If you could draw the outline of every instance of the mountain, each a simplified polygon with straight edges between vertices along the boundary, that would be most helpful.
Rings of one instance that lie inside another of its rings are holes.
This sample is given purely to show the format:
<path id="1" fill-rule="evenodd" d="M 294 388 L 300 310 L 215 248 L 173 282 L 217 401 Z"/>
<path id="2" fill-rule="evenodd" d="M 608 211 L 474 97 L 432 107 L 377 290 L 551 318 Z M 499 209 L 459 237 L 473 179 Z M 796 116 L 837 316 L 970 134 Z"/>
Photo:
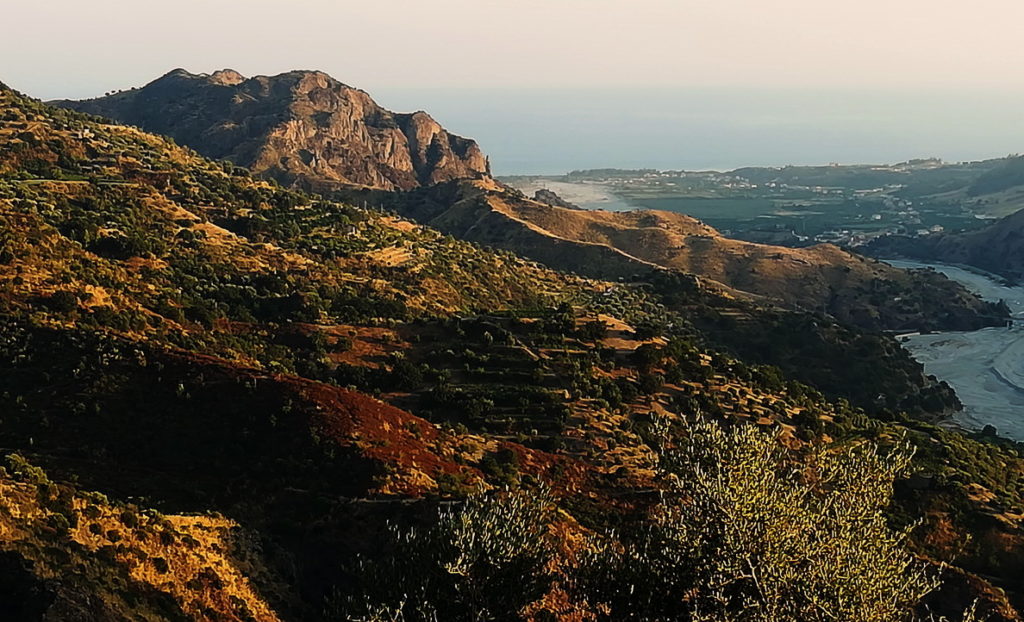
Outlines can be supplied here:
<path id="1" fill-rule="evenodd" d="M 505 251 L 491 250 L 399 217 L 280 187 L 232 163 L 211 161 L 162 137 L 47 105 L 0 88 L 0 450 L 6 465 L 0 476 L 0 609 L 29 620 L 546 620 L 691 619 L 696 609 L 714 619 L 757 612 L 752 619 L 817 620 L 823 602 L 847 619 L 905 619 L 929 606 L 937 615 L 958 616 L 972 603 L 991 620 L 1016 620 L 1022 552 L 1019 499 L 1024 463 L 1012 442 L 937 426 L 956 400 L 949 388 L 928 378 L 893 338 L 838 323 L 825 314 L 779 308 L 712 282 L 631 257 L 608 244 L 564 239 L 572 252 L 591 247 L 630 266 L 631 276 L 609 281 L 555 270 Z M 596 235 L 601 228 L 585 220 L 577 237 Z M 460 193 L 459 184 L 441 184 L 432 191 Z"/>
<path id="2" fill-rule="evenodd" d="M 651 210 L 616 212 L 571 209 L 533 200 L 492 181 L 459 182 L 458 187 L 437 188 L 402 196 L 388 205 L 408 217 L 464 239 L 517 252 L 552 267 L 603 279 L 620 279 L 658 267 L 695 275 L 736 294 L 789 308 L 824 312 L 848 324 L 871 330 L 936 329 L 966 330 L 1001 323 L 1006 314 L 941 275 L 907 272 L 828 244 L 796 249 L 728 239 L 709 226 L 683 214 Z"/>
<path id="3" fill-rule="evenodd" d="M 319 184 L 349 184 L 388 189 L 407 189 L 455 179 L 488 175 L 488 162 L 476 142 L 449 133 L 425 112 L 398 114 L 378 106 L 366 92 L 345 85 L 319 71 L 294 71 L 274 76 L 245 77 L 227 68 L 212 74 L 193 74 L 179 68 L 142 87 L 87 101 L 58 101 L 57 105 L 113 119 L 170 137 L 212 159 L 226 159 L 289 184 L 301 179 Z"/>
<path id="4" fill-rule="evenodd" d="M 603 279 L 623 278 L 658 267 L 693 274 L 732 290 L 791 308 L 829 313 L 844 323 L 871 330 L 968 329 L 999 323 L 1004 315 L 940 275 L 911 274 L 827 245 L 798 250 L 731 240 L 687 216 L 662 212 L 600 213 L 532 200 L 488 179 L 457 181 L 487 175 L 486 160 L 474 142 L 447 134 L 424 113 L 398 116 L 375 105 L 366 93 L 346 86 L 321 73 L 297 71 L 275 76 L 246 79 L 229 69 L 203 76 L 175 70 L 144 87 L 85 102 L 56 102 L 62 106 L 111 118 L 169 136 L 207 156 L 226 159 L 288 184 L 327 192 L 347 182 L 384 190 L 424 190 L 370 198 L 412 219 L 465 240 L 511 250 L 552 267 Z M 455 189 L 435 187 L 445 181 Z M 880 175 L 869 169 L 857 174 Z"/>

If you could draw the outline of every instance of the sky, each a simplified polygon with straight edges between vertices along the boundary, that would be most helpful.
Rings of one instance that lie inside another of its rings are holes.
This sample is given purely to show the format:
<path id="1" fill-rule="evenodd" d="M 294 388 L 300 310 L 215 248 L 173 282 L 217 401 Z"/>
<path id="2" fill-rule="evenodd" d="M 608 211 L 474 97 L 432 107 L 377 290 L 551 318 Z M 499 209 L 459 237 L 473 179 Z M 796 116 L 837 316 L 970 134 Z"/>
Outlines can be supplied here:
<path id="1" fill-rule="evenodd" d="M 248 76 L 317 68 L 350 85 L 368 90 L 381 104 L 399 111 L 426 109 L 452 131 L 479 139 L 498 173 L 551 173 L 587 166 L 719 168 L 756 164 L 886 161 L 934 155 L 958 161 L 1024 151 L 1024 51 L 1019 32 L 1024 16 L 1022 0 L 446 0 L 6 0 L 0 44 L 0 81 L 40 99 L 85 98 L 146 83 L 177 67 L 201 74 L 229 67 Z"/>
<path id="2" fill-rule="evenodd" d="M 83 97 L 146 82 L 177 66 L 203 73 L 230 66 L 246 75 L 269 74 L 297 68 L 322 69 L 349 84 L 369 90 L 386 87 L 527 87 L 678 86 L 893 87 L 1024 87 L 1024 45 L 1020 44 L 1020 24 L 1024 23 L 1024 4 L 1018 0 L 584 0 L 87 0 L 7 0 L 0 46 L 0 80 L 40 98 Z"/>
<path id="3" fill-rule="evenodd" d="M 980 160 L 1024 152 L 1024 91 L 931 87 L 895 90 L 880 88 L 848 89 L 785 87 L 692 87 L 469 89 L 415 89 L 382 87 L 373 93 L 379 103 L 395 110 L 426 109 L 446 127 L 476 139 L 490 158 L 495 175 L 558 174 L 577 169 L 610 167 L 703 170 L 729 170 L 740 167 L 838 163 L 894 163 L 922 157 L 938 157 L 948 161 Z"/>

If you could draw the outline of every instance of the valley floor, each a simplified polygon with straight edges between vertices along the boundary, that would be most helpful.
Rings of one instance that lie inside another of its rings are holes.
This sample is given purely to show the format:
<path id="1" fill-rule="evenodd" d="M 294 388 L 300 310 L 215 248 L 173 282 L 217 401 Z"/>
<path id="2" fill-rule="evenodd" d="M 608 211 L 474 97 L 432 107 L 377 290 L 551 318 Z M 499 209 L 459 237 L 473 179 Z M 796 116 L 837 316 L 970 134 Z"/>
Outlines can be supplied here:
<path id="1" fill-rule="evenodd" d="M 955 390 L 964 405 L 964 410 L 954 416 L 955 421 L 966 428 L 976 430 L 990 424 L 996 427 L 1000 435 L 1019 440 L 1024 439 L 1024 369 L 1020 366 L 1024 360 L 1024 328 L 989 328 L 978 331 L 910 336 L 904 344 L 916 359 L 924 365 L 926 372 L 948 382 Z"/>
<path id="2" fill-rule="evenodd" d="M 955 422 L 969 429 L 980 429 L 987 425 L 995 425 L 1000 435 L 1024 441 L 1024 326 L 1016 323 L 1009 328 L 989 328 L 977 331 L 916 335 L 905 338 L 902 343 L 925 368 L 926 372 L 946 381 L 954 388 L 964 405 L 964 410 L 954 416 Z M 934 268 L 988 300 L 1004 300 L 1018 323 L 1024 315 L 1024 288 L 1005 286 L 986 276 L 954 266 L 895 260 L 889 264 L 903 268 Z"/>

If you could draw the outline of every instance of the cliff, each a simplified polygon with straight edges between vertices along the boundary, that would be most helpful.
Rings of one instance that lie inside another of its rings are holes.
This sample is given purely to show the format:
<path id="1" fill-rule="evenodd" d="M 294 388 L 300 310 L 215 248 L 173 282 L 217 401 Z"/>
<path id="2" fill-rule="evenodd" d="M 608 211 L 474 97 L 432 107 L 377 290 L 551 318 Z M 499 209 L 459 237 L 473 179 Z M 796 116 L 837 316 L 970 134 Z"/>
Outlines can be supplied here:
<path id="1" fill-rule="evenodd" d="M 109 118 L 171 137 L 208 157 L 230 161 L 286 183 L 349 184 L 391 190 L 404 190 L 455 179 L 476 177 L 488 174 L 488 161 L 475 141 L 451 134 L 425 112 L 397 114 L 380 107 L 366 92 L 346 85 L 319 71 L 294 71 L 274 76 L 244 77 L 231 70 L 196 75 L 179 68 L 141 88 L 86 101 L 57 101 L 56 105 Z"/>

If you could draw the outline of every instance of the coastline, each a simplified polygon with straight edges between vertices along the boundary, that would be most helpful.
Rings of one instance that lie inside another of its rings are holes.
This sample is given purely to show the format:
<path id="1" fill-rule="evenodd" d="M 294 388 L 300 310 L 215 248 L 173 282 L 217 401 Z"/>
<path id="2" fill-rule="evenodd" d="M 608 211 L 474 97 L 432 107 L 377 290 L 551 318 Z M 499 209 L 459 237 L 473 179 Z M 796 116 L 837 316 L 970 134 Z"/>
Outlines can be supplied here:
<path id="1" fill-rule="evenodd" d="M 630 203 L 615 193 L 612 187 L 602 183 L 568 182 L 553 180 L 545 178 L 523 179 L 504 182 L 531 197 L 537 190 L 544 189 L 552 191 L 564 200 L 586 210 L 602 210 L 615 212 L 630 211 L 641 208 Z"/>

